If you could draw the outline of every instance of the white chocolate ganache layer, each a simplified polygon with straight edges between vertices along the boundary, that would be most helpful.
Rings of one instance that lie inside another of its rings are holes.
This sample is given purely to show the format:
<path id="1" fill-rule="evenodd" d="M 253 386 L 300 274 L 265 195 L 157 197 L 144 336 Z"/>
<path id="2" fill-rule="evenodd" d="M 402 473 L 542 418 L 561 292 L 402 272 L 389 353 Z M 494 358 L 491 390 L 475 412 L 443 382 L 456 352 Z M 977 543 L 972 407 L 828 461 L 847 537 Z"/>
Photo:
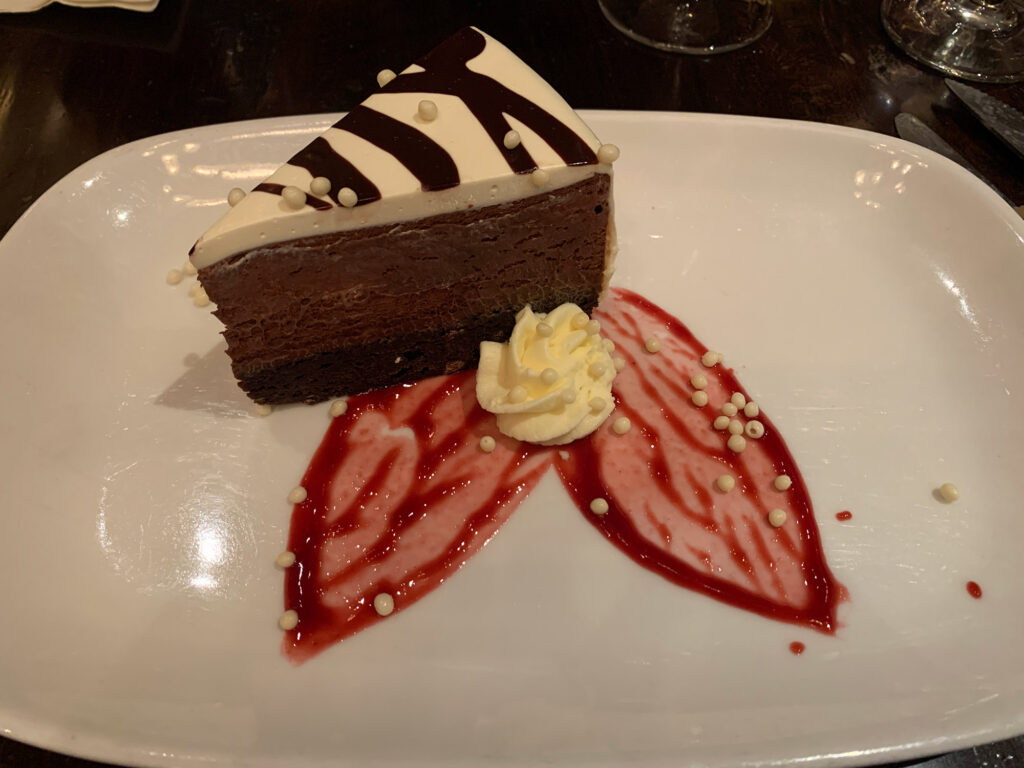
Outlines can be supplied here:
<path id="1" fill-rule="evenodd" d="M 557 92 L 503 45 L 475 28 L 465 28 L 393 79 L 383 78 L 383 87 L 331 127 L 242 199 L 234 192 L 235 205 L 196 242 L 191 261 L 199 269 L 248 250 L 288 240 L 410 220 L 509 202 L 579 182 L 597 173 L 609 174 L 618 149 L 602 144 Z"/>

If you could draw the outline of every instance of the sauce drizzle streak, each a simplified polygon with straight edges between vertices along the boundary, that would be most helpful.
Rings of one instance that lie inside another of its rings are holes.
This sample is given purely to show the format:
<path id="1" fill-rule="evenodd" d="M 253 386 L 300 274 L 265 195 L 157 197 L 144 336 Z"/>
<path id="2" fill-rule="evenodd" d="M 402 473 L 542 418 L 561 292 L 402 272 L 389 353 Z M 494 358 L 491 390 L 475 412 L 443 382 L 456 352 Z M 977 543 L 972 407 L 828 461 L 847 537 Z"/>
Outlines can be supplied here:
<path id="1" fill-rule="evenodd" d="M 826 565 L 809 497 L 794 459 L 763 408 L 758 416 L 765 433 L 737 454 L 725 446 L 726 434 L 711 426 L 718 406 L 743 390 L 730 368 L 699 366 L 706 348 L 677 320 L 639 295 L 614 288 L 595 315 L 627 365 L 614 382 L 618 416 L 628 416 L 634 427 L 622 436 L 611 430 L 612 418 L 589 437 L 555 449 L 531 446 L 500 436 L 493 418 L 476 404 L 473 371 L 385 389 L 349 398 L 347 412 L 333 420 L 302 481 L 308 497 L 294 508 L 288 546 L 297 562 L 285 572 L 285 608 L 298 612 L 299 626 L 285 633 L 282 650 L 297 664 L 383 618 L 373 608 L 374 597 L 384 592 L 393 597 L 395 615 L 443 583 L 494 535 L 553 463 L 581 514 L 617 548 L 647 569 L 680 586 L 765 617 L 807 626 L 831 635 L 836 629 L 836 607 L 846 594 Z M 687 382 L 698 371 L 706 376 L 709 405 L 701 409 L 692 404 Z M 712 488 L 723 471 L 735 476 L 736 487 L 727 494 Z M 786 510 L 787 521 L 777 529 L 768 523 L 768 513 L 777 507 Z M 793 484 L 785 493 L 773 489 L 772 480 L 780 474 L 788 474 Z M 606 499 L 609 512 L 598 516 L 589 509 L 594 498 Z M 497 440 L 493 453 L 482 452 L 478 441 L 487 434 Z M 646 353 L 643 342 L 653 336 L 661 339 L 660 353 Z"/>

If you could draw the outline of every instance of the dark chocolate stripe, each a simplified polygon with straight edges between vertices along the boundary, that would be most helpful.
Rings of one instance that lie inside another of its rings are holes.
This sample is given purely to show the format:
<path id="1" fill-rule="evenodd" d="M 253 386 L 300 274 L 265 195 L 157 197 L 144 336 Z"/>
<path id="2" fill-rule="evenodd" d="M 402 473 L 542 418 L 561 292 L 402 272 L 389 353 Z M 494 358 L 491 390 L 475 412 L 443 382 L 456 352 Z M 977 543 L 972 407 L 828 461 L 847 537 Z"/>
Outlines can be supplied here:
<path id="1" fill-rule="evenodd" d="M 420 131 L 384 114 L 361 105 L 356 107 L 338 123 L 339 127 L 352 133 L 388 152 L 406 167 L 420 181 L 424 191 L 441 190 L 459 185 L 458 171 L 452 158 L 442 147 Z"/>
<path id="2" fill-rule="evenodd" d="M 255 192 L 259 191 L 277 195 L 281 195 L 285 186 L 277 183 L 264 182 L 257 185 L 253 190 Z M 331 204 L 321 200 L 306 193 L 306 204 L 319 211 L 329 210 L 333 207 Z"/>
<path id="3" fill-rule="evenodd" d="M 292 158 L 288 163 L 308 170 L 313 177 L 323 176 L 331 181 L 330 197 L 341 205 L 337 197 L 337 192 L 346 187 L 350 188 L 356 193 L 358 204 L 371 202 L 381 199 L 381 194 L 377 186 L 345 158 L 337 153 L 325 138 L 318 137 Z"/>
<path id="4" fill-rule="evenodd" d="M 465 28 L 416 63 L 427 71 L 401 75 L 386 85 L 382 92 L 418 92 L 454 95 L 460 98 L 480 122 L 515 172 L 523 174 L 537 167 L 522 145 L 511 151 L 504 148 L 503 138 L 511 127 L 502 113 L 515 117 L 543 139 L 567 165 L 584 165 L 597 163 L 596 154 L 574 131 L 547 111 L 488 76 L 471 71 L 465 64 L 480 54 L 486 46 L 486 39 L 476 29 Z"/>

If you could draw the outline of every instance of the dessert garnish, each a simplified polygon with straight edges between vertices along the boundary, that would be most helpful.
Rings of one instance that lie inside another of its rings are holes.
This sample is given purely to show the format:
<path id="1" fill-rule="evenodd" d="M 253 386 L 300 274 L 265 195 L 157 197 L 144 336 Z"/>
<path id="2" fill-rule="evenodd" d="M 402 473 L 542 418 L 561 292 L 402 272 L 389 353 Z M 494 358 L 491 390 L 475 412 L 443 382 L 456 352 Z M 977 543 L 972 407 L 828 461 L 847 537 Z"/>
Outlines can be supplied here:
<path id="1" fill-rule="evenodd" d="M 291 567 L 295 563 L 296 559 L 295 554 L 290 551 L 282 551 L 277 557 L 275 561 L 277 566 L 283 569 Z"/>
<path id="2" fill-rule="evenodd" d="M 296 555 L 295 565 L 285 570 L 285 609 L 296 612 L 297 624 L 283 635 L 283 652 L 298 664 L 374 623 L 390 621 L 447 580 L 488 542 L 552 465 L 580 513 L 615 547 L 651 572 L 678 585 L 753 613 L 832 634 L 837 627 L 836 610 L 845 592 L 827 567 L 806 486 L 782 437 L 761 408 L 746 410 L 752 401 L 718 355 L 709 367 L 706 348 L 676 319 L 636 293 L 613 287 L 592 318 L 528 312 L 520 352 L 545 339 L 569 339 L 574 332 L 596 337 L 587 354 L 599 348 L 623 361 L 609 395 L 576 396 L 588 408 L 592 398 L 614 415 L 586 437 L 548 448 L 510 438 L 498 429 L 499 417 L 479 407 L 475 374 L 463 372 L 350 397 L 347 410 L 334 418 L 300 484 L 309 495 L 294 507 L 288 549 Z M 543 378 L 545 367 L 527 365 L 503 383 L 486 385 L 487 397 L 503 403 L 546 398 L 568 372 L 551 364 L 556 376 Z M 739 454 L 726 441 L 742 436 L 715 427 L 722 414 L 747 430 L 753 413 L 764 431 Z M 694 390 L 707 393 L 710 408 L 696 408 L 690 400 Z M 647 352 L 646 339 L 659 338 L 659 352 Z M 627 418 L 631 427 L 623 433 L 614 426 Z M 526 390 L 526 398 L 511 394 L 517 385 Z M 390 598 L 387 614 L 380 610 L 383 596 Z"/>
<path id="3" fill-rule="evenodd" d="M 613 411 L 611 387 L 616 370 L 597 321 L 591 320 L 576 304 L 566 303 L 546 314 L 536 315 L 528 305 L 518 315 L 508 343 L 484 342 L 480 344 L 480 361 L 476 378 L 476 396 L 482 408 L 497 415 L 496 424 L 501 433 L 525 442 L 552 445 L 568 443 L 593 433 Z M 619 420 L 617 430 L 628 431 L 629 422 Z"/>

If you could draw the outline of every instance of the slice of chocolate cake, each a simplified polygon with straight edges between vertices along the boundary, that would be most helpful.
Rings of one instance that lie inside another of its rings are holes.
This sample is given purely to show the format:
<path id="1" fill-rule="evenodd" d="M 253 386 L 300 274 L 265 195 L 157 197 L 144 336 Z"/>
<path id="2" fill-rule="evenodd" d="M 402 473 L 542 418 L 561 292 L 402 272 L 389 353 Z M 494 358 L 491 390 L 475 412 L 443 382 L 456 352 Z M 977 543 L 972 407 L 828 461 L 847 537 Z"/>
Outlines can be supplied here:
<path id="1" fill-rule="evenodd" d="M 239 202 L 198 241 L 190 256 L 223 324 L 234 373 L 243 389 L 258 403 L 312 402 L 475 366 L 481 340 L 504 341 L 525 304 L 542 313 L 569 301 L 590 312 L 608 283 L 615 249 L 611 209 L 611 164 L 619 154 L 615 146 L 602 145 L 561 96 L 500 43 L 474 28 L 465 28 L 397 76 L 386 71 L 377 76 L 382 88 L 317 138 Z"/>

